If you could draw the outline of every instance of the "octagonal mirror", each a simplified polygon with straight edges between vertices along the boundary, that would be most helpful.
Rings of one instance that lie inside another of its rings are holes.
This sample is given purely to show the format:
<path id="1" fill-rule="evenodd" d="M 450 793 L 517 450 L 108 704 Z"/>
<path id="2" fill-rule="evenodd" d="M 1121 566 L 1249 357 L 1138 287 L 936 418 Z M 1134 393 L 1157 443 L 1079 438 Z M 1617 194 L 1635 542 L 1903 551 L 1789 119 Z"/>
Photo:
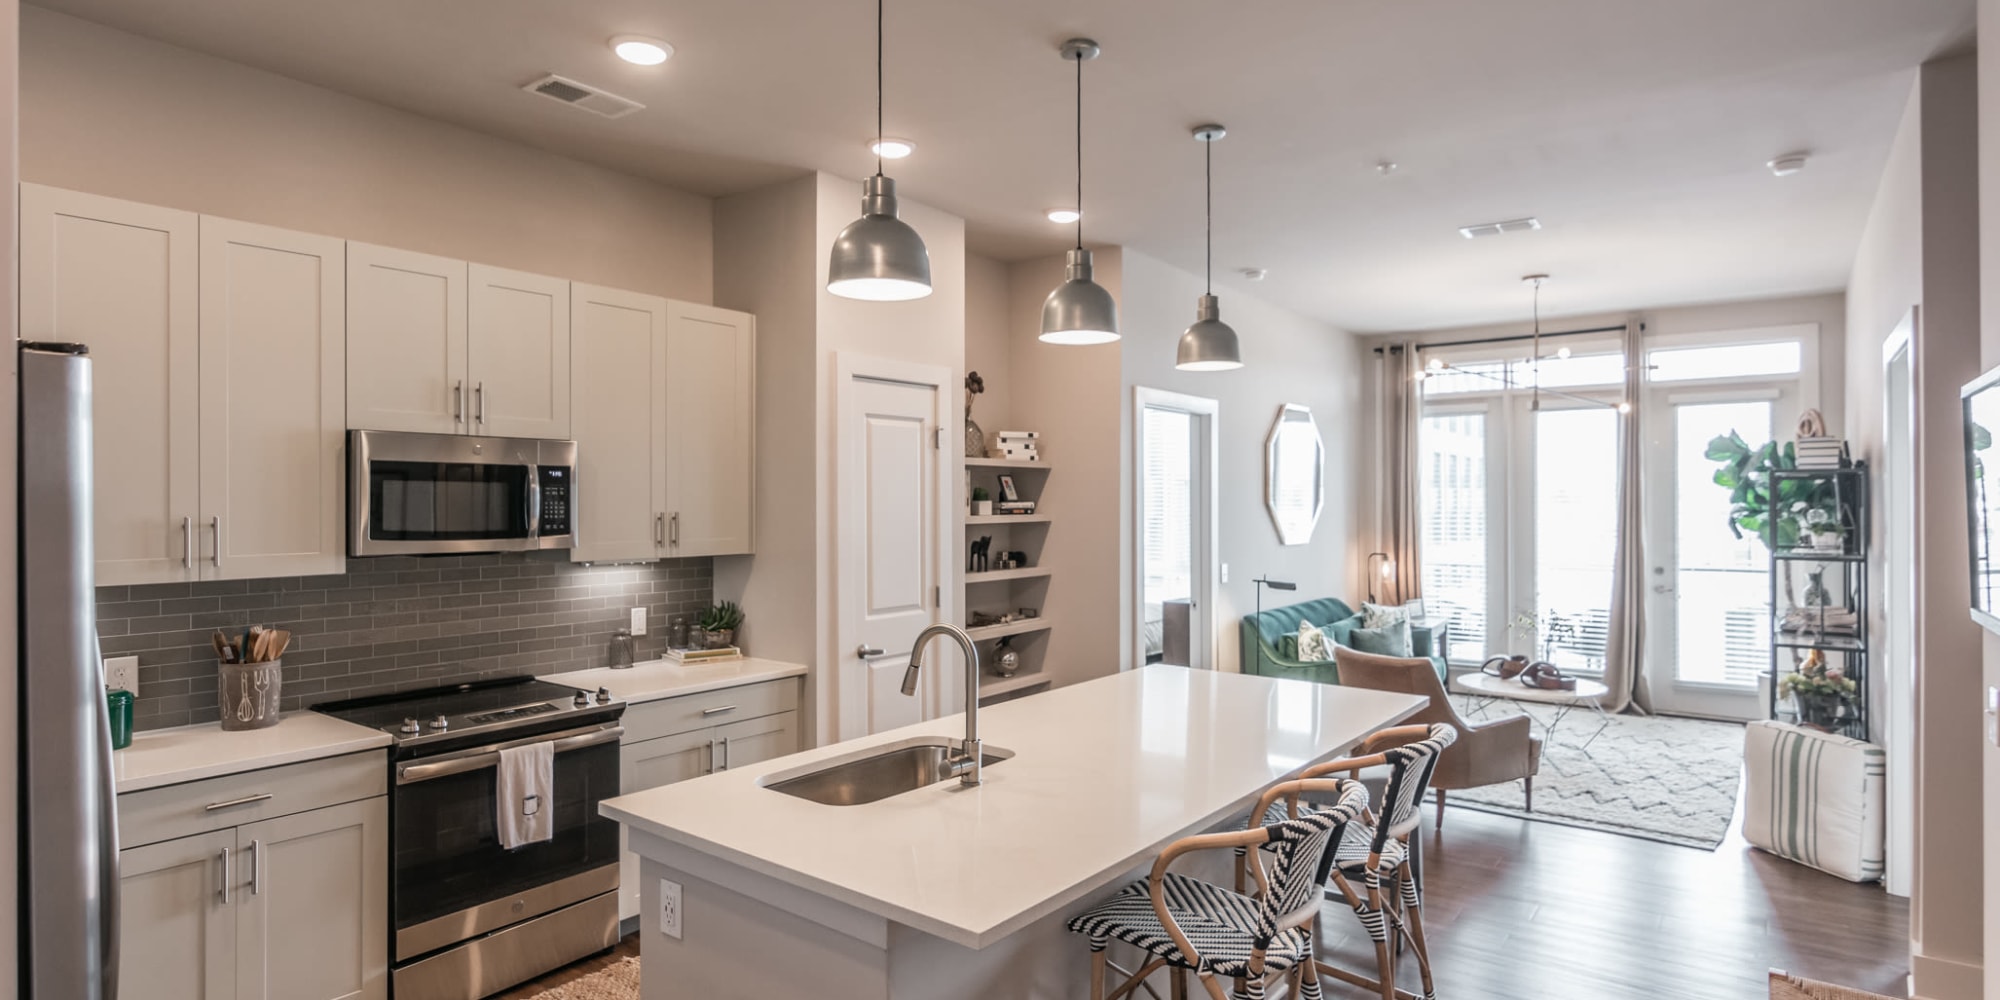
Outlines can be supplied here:
<path id="1" fill-rule="evenodd" d="M 1296 404 L 1285 404 L 1280 410 L 1267 439 L 1267 472 L 1266 495 L 1267 507 L 1278 536 L 1284 545 L 1302 545 L 1310 542 L 1324 505 L 1324 445 L 1310 408 Z"/>

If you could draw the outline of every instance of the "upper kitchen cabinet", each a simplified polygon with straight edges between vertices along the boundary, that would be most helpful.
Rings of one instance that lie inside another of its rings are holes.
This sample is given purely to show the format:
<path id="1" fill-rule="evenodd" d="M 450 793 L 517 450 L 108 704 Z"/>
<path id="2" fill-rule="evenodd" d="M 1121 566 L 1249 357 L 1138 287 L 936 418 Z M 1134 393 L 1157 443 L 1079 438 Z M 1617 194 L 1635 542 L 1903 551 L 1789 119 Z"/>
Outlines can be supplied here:
<path id="1" fill-rule="evenodd" d="M 366 244 L 349 242 L 347 250 L 347 413 L 349 426 L 361 429 L 450 434 L 467 430 L 468 415 L 467 355 L 467 262 Z"/>
<path id="2" fill-rule="evenodd" d="M 196 579 L 200 427 L 198 218 L 197 214 L 35 185 L 21 185 L 20 336 L 25 341 L 81 342 L 90 348 L 94 397 L 94 473 L 97 484 L 94 518 L 97 582 L 105 586 L 181 581 Z"/>
<path id="3" fill-rule="evenodd" d="M 667 356 L 665 473 L 668 555 L 677 557 L 743 554 L 753 552 L 755 405 L 755 318 L 747 314 L 682 302 L 670 302 L 667 323 Z"/>
<path id="4" fill-rule="evenodd" d="M 491 436 L 555 439 L 571 438 L 571 328 L 570 283 L 565 280 L 475 264 L 469 266 L 469 288 L 467 374 L 474 432 Z"/>
<path id="5" fill-rule="evenodd" d="M 204 579 L 255 578 L 339 573 L 344 568 L 345 306 L 345 245 L 342 240 L 205 216 L 200 221 L 200 511 L 193 530 L 210 543 L 196 562 Z M 116 480 L 101 484 L 100 493 L 117 491 Z"/>
<path id="6" fill-rule="evenodd" d="M 667 304 L 666 299 L 575 283 L 572 288 L 572 330 L 574 435 L 578 443 L 578 544 L 570 551 L 573 561 L 619 561 L 659 559 L 666 554 L 665 395 Z"/>

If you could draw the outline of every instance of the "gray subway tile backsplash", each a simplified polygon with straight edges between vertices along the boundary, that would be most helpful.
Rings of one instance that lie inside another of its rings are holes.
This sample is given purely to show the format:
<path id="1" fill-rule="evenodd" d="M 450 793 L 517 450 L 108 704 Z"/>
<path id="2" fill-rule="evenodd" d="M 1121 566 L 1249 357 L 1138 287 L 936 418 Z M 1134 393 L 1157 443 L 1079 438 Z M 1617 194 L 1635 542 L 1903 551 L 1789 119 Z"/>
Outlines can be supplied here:
<path id="1" fill-rule="evenodd" d="M 154 729 L 214 721 L 219 717 L 215 658 L 209 635 L 259 624 L 290 629 L 295 637 L 284 658 L 283 707 L 289 711 L 327 700 L 500 676 L 551 673 L 606 665 L 611 634 L 629 623 L 629 608 L 647 607 L 649 634 L 634 640 L 639 660 L 661 655 L 670 619 L 681 614 L 692 624 L 712 600 L 712 559 L 675 559 L 640 565 L 588 566 L 570 563 L 561 553 L 528 554 L 354 559 L 343 575 L 98 588 L 99 633 L 104 656 L 138 655 L 141 665 L 135 728 Z"/>

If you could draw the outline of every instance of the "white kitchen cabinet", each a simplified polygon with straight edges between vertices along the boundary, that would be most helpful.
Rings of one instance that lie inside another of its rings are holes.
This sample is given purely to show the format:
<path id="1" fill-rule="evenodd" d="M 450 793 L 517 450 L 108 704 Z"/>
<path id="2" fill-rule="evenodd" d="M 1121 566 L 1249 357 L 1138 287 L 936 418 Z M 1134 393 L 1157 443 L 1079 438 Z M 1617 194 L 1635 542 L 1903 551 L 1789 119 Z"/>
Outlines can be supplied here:
<path id="1" fill-rule="evenodd" d="M 493 436 L 568 440 L 572 434 L 571 389 L 571 286 L 567 280 L 475 264 L 469 266 L 467 374 L 473 433 Z"/>
<path id="2" fill-rule="evenodd" d="M 233 1000 L 238 997 L 235 961 L 239 894 L 230 882 L 234 875 L 235 830 L 227 829 L 125 850 L 120 853 L 120 1000 Z"/>
<path id="3" fill-rule="evenodd" d="M 581 284 L 572 285 L 573 427 L 578 445 L 578 543 L 571 551 L 572 561 L 618 561 L 659 559 L 666 554 L 665 471 L 665 393 L 667 305 L 666 299 Z"/>
<path id="4" fill-rule="evenodd" d="M 753 546 L 756 366 L 754 317 L 744 313 L 681 302 L 670 302 L 667 320 L 667 354 L 665 475 L 668 555 L 680 557 L 751 553 Z"/>
<path id="5" fill-rule="evenodd" d="M 795 752 L 798 748 L 797 712 L 789 711 L 774 715 L 732 723 L 717 727 L 714 731 L 718 752 L 717 768 L 723 770 L 751 765 Z"/>
<path id="6" fill-rule="evenodd" d="M 345 567 L 345 244 L 339 239 L 204 216 L 200 225 L 200 439 L 201 507 L 194 530 L 209 542 L 200 571 L 202 579 L 259 578 L 340 573 Z"/>
<path id="7" fill-rule="evenodd" d="M 347 244 L 347 426 L 360 429 L 451 434 L 467 430 L 467 262 L 360 243 Z"/>
<path id="8" fill-rule="evenodd" d="M 245 825 L 237 830 L 238 848 L 249 871 L 237 924 L 237 975 L 240 997 L 281 1000 L 357 1000 L 386 996 L 387 954 L 388 819 L 386 798 L 377 797 Z"/>
<path id="9" fill-rule="evenodd" d="M 178 582 L 196 579 L 199 464 L 198 218 L 197 214 L 36 185 L 21 185 L 20 336 L 25 341 L 77 342 L 88 345 L 92 362 L 96 496 L 93 527 L 97 581 L 102 586 Z"/>

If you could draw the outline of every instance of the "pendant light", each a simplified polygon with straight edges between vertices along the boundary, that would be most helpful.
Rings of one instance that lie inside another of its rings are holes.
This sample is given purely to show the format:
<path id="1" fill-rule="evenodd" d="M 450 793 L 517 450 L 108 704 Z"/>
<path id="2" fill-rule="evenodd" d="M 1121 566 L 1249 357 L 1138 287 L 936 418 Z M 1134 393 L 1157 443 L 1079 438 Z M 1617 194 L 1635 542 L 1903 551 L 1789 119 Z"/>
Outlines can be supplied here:
<path id="1" fill-rule="evenodd" d="M 918 233 L 898 218 L 894 181 L 884 175 L 879 151 L 876 174 L 864 182 L 863 216 L 846 227 L 835 240 L 831 251 L 827 288 L 832 294 L 851 299 L 882 301 L 908 301 L 932 294 L 930 259 L 926 245 Z M 884 0 L 877 0 L 877 147 L 883 141 L 883 92 Z"/>
<path id="2" fill-rule="evenodd" d="M 1225 128 L 1217 123 L 1195 127 L 1193 137 L 1203 144 L 1205 152 L 1205 292 L 1198 301 L 1197 321 L 1185 330 L 1179 341 L 1176 366 L 1179 370 L 1201 372 L 1234 370 L 1242 367 L 1238 336 L 1230 326 L 1220 320 L 1218 298 L 1212 293 L 1212 146 L 1226 135 Z"/>
<path id="3" fill-rule="evenodd" d="M 1081 67 L 1083 62 L 1097 57 L 1102 49 L 1093 40 L 1077 38 L 1064 42 L 1059 49 L 1062 58 L 1076 63 L 1076 140 L 1077 196 L 1074 208 L 1079 213 L 1076 223 L 1076 247 L 1067 253 L 1066 281 L 1048 296 L 1043 307 L 1041 341 L 1064 345 L 1090 345 L 1118 341 L 1116 304 L 1110 293 L 1092 279 L 1092 253 L 1083 246 L 1081 227 L 1082 197 L 1082 108 Z"/>
<path id="4" fill-rule="evenodd" d="M 1533 386 L 1530 407 L 1531 411 L 1539 411 L 1540 386 L 1541 336 L 1539 317 L 1539 294 L 1543 284 L 1549 280 L 1549 275 L 1544 273 L 1525 275 L 1521 282 L 1531 285 L 1533 290 L 1532 295 L 1533 326 L 1531 348 Z"/>

